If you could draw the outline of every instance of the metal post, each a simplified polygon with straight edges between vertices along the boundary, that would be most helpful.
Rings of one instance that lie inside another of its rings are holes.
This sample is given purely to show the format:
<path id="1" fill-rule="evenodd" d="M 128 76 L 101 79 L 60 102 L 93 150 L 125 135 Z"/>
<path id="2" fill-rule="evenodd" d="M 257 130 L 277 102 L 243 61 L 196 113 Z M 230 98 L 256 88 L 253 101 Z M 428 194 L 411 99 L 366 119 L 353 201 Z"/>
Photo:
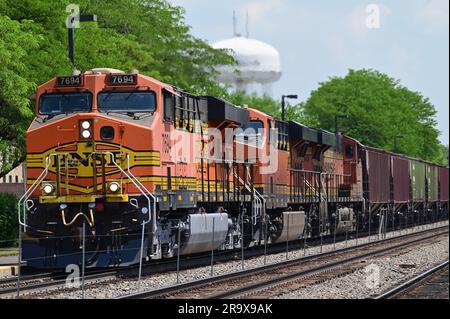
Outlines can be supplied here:
<path id="1" fill-rule="evenodd" d="M 304 243 L 303 252 L 303 256 L 306 256 L 306 252 L 307 240 L 308 233 L 307 232 L 307 227 L 309 224 L 309 215 L 307 219 L 307 224 L 305 225 L 304 234 Z"/>
<path id="2" fill-rule="evenodd" d="M 405 227 L 406 229 L 406 233 L 408 234 L 410 230 L 409 227 L 409 217 L 407 214 L 406 219 L 406 223 Z M 414 207 L 413 210 L 411 214 L 412 216 L 412 220 L 413 218 L 412 224 L 414 221 Z"/>
<path id="3" fill-rule="evenodd" d="M 378 240 L 382 239 L 380 238 L 382 230 L 382 224 L 383 220 L 382 215 L 379 211 L 378 216 L 378 223 L 379 221 L 378 230 Z"/>
<path id="4" fill-rule="evenodd" d="M 334 233 L 333 248 L 334 251 L 336 248 L 336 240 L 337 224 L 337 220 L 338 212 L 335 213 L 335 218 Z"/>
<path id="5" fill-rule="evenodd" d="M 348 230 L 346 230 L 346 236 L 345 247 L 347 247 L 348 241 Z"/>
<path id="6" fill-rule="evenodd" d="M 319 224 L 320 240 L 320 253 L 324 252 L 323 251 L 323 235 L 322 231 L 323 227 L 322 222 L 322 217 L 320 217 L 319 220 Z"/>
<path id="7" fill-rule="evenodd" d="M 389 213 L 390 211 L 388 206 L 386 213 L 386 221 L 385 228 L 384 237 L 386 240 L 387 236 L 387 233 L 389 228 L 388 225 Z"/>
<path id="8" fill-rule="evenodd" d="M 285 99 L 298 99 L 298 95 L 282 95 L 281 110 L 281 118 L 283 122 L 286 120 L 285 115 L 285 109 L 286 103 Z"/>
<path id="9" fill-rule="evenodd" d="M 180 270 L 180 259 L 181 241 L 181 234 L 180 223 L 179 221 L 178 228 L 178 240 L 177 257 L 177 284 L 181 283 L 180 282 L 179 272 Z"/>
<path id="10" fill-rule="evenodd" d="M 214 273 L 214 241 L 215 223 L 215 218 L 213 218 L 212 234 L 211 249 L 211 277 L 213 277 Z"/>
<path id="11" fill-rule="evenodd" d="M 138 285 L 138 289 L 140 292 L 141 288 L 141 285 L 142 269 L 143 251 L 144 243 L 145 223 L 143 220 L 142 223 L 141 239 L 140 256 L 139 266 Z"/>
<path id="12" fill-rule="evenodd" d="M 68 49 L 69 59 L 71 62 L 73 67 L 74 65 L 74 32 L 73 27 L 71 27 L 67 29 L 68 31 Z M 72 16 L 71 21 L 72 24 L 74 19 Z"/>
<path id="13" fill-rule="evenodd" d="M 244 216 L 245 208 L 242 212 L 241 219 L 241 258 L 242 270 L 246 269 L 245 268 L 244 261 Z"/>
<path id="14" fill-rule="evenodd" d="M 286 260 L 290 259 L 289 258 L 289 231 L 290 217 L 290 213 L 288 213 L 287 216 L 287 233 L 286 250 Z"/>
<path id="15" fill-rule="evenodd" d="M 67 18 L 70 20 L 68 22 L 67 20 L 68 38 L 68 50 L 69 60 L 70 60 L 73 67 L 75 66 L 74 49 L 74 39 L 75 17 L 71 16 Z M 80 15 L 75 18 L 77 18 L 79 22 L 96 22 L 97 20 L 97 16 L 95 15 Z"/>
<path id="16" fill-rule="evenodd" d="M 392 226 L 393 232 L 392 234 L 394 237 L 395 233 L 395 206 L 392 213 Z"/>
<path id="17" fill-rule="evenodd" d="M 355 245 L 358 246 L 359 233 L 359 229 L 358 224 L 359 220 L 358 218 L 359 214 L 357 212 L 356 217 L 356 240 Z"/>
<path id="18" fill-rule="evenodd" d="M 85 253 L 86 235 L 85 222 L 83 222 L 83 235 L 82 254 L 82 299 L 85 299 L 85 291 L 84 287 L 85 281 Z"/>
<path id="19" fill-rule="evenodd" d="M 409 220 L 409 215 L 414 213 L 412 212 L 412 210 L 411 212 L 409 212 L 406 214 L 405 215 L 404 226 L 405 234 L 408 234 Z"/>
<path id="20" fill-rule="evenodd" d="M 21 268 L 22 250 L 22 229 L 20 223 L 19 226 L 19 246 L 18 263 L 17 270 L 18 268 L 17 279 L 17 291 L 16 296 L 18 300 L 20 297 L 20 290 L 21 272 Z M 26 210 L 25 213 L 26 215 Z"/>
<path id="21" fill-rule="evenodd" d="M 369 235 L 368 240 L 370 244 L 371 240 L 371 208 L 369 205 L 368 218 L 368 224 L 369 222 L 368 229 L 368 233 L 369 231 L 368 237 Z"/>
<path id="22" fill-rule="evenodd" d="M 268 236 L 268 231 L 267 220 L 267 216 L 263 217 L 265 218 L 265 229 L 264 246 L 264 265 L 266 265 L 267 246 Z"/>

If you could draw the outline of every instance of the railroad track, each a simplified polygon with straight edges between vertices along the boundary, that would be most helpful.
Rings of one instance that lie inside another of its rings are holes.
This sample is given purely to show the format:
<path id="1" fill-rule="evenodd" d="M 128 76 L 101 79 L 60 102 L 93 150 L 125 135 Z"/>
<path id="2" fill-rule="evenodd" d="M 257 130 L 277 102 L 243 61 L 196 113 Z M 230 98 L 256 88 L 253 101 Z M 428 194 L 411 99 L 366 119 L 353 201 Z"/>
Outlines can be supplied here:
<path id="1" fill-rule="evenodd" d="M 31 276 L 21 281 L 20 292 L 20 296 L 23 297 L 35 292 L 45 292 L 55 290 L 68 289 L 66 279 L 68 275 L 51 276 L 53 275 L 38 275 L 34 276 Z M 108 281 L 117 280 L 117 271 L 110 271 L 108 272 L 103 272 L 87 275 L 85 277 L 85 285 L 90 285 L 102 282 L 103 283 Z M 7 280 L 0 288 L 0 298 L 9 298 L 17 296 L 17 277 L 12 280 Z"/>
<path id="2" fill-rule="evenodd" d="M 32 294 L 39 293 L 51 294 L 51 292 L 61 292 L 72 288 L 66 288 L 66 280 L 67 274 L 42 273 L 44 274 L 27 275 L 21 278 L 20 293 L 20 297 L 28 297 Z M 135 278 L 137 275 L 137 266 L 131 266 L 124 269 L 107 270 L 105 271 L 87 272 L 85 279 L 85 284 L 86 290 L 98 284 L 107 282 L 112 283 L 116 280 L 127 278 Z M 176 261 L 164 261 L 149 264 L 144 266 L 143 271 L 143 276 L 151 275 L 176 270 Z M 11 277 L 0 280 L 0 298 L 10 298 L 17 295 L 17 277 Z M 182 261 L 182 267 L 179 269 L 188 269 L 210 264 L 210 254 L 203 256 L 191 257 Z M 216 262 L 232 261 L 232 255 L 240 254 L 240 249 L 239 252 L 232 251 L 215 257 Z M 273 254 L 283 252 L 285 248 L 285 245 L 276 245 L 268 247 L 267 254 Z M 246 259 L 261 255 L 261 249 L 251 249 L 245 252 Z M 291 242 L 290 246 L 292 250 L 303 248 L 304 240 Z M 312 247 L 319 246 L 319 240 L 309 241 L 307 247 Z M 323 237 L 323 245 L 332 243 L 332 238 L 327 238 Z M 346 240 L 344 236 L 339 236 L 337 242 Z M 424 231 L 410 234 L 419 234 Z M 361 239 L 365 233 L 361 233 Z"/>
<path id="3" fill-rule="evenodd" d="M 417 244 L 435 240 L 444 235 L 448 236 L 448 226 L 420 232 L 360 245 L 306 257 L 295 259 L 229 274 L 213 277 L 154 290 L 146 291 L 121 297 L 117 299 L 153 299 L 174 298 L 178 299 L 191 298 L 205 299 L 210 298 L 216 299 L 223 298 L 267 298 L 282 294 L 284 290 L 291 291 L 305 285 L 323 282 L 325 280 L 350 273 L 366 265 L 361 262 L 366 259 L 382 255 L 391 254 Z"/>
<path id="4" fill-rule="evenodd" d="M 17 277 L 15 276 L 10 276 L 12 277 L 1 278 L 0 281 L 0 296 L 2 290 L 13 286 L 16 287 L 17 285 Z M 51 277 L 52 273 L 40 273 L 38 274 L 29 275 L 25 277 L 24 278 L 27 283 L 28 282 L 44 280 Z"/>
<path id="5" fill-rule="evenodd" d="M 421 274 L 378 296 L 374 299 L 449 299 L 449 260 Z"/>

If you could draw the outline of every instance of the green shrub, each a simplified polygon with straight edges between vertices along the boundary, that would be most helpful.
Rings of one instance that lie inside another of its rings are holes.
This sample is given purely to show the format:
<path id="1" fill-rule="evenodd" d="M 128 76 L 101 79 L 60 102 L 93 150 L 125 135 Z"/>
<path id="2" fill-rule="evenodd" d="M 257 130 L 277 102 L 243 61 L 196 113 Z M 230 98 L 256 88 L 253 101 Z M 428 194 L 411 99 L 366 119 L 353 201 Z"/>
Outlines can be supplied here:
<path id="1" fill-rule="evenodd" d="M 6 247 L 13 246 L 17 243 L 18 231 L 17 205 L 18 200 L 15 195 L 9 194 L 0 194 L 0 247 Z"/>

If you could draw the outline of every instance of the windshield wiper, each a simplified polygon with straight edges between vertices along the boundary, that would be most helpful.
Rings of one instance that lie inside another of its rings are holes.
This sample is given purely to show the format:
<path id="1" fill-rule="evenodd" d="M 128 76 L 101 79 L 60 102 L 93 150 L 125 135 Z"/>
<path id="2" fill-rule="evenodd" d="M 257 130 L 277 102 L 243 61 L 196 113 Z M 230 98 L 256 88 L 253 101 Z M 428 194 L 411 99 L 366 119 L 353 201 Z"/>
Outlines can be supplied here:
<path id="1" fill-rule="evenodd" d="M 153 112 L 144 112 L 146 111 L 140 112 L 121 111 L 108 111 L 107 110 L 106 115 L 115 114 L 126 115 L 130 117 L 134 120 L 140 120 L 146 117 L 153 115 Z M 139 116 L 136 115 L 136 113 L 144 113 L 143 115 Z"/>
<path id="2" fill-rule="evenodd" d="M 106 114 L 107 115 L 113 114 L 126 115 L 134 119 L 136 118 L 135 114 L 134 112 L 122 111 L 107 111 Z"/>
<path id="3" fill-rule="evenodd" d="M 39 118 L 43 119 L 42 120 L 42 123 L 44 123 L 49 120 L 55 117 L 55 116 L 63 114 L 64 113 L 56 113 L 54 114 L 44 114 L 44 117 L 41 118 L 40 116 Z"/>

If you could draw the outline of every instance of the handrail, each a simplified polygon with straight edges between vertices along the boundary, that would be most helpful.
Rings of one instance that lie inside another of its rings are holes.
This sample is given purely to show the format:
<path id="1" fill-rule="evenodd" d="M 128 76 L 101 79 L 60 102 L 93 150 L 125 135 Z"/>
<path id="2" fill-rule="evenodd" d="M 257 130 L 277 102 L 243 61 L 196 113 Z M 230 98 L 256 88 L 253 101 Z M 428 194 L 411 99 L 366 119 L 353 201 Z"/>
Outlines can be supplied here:
<path id="1" fill-rule="evenodd" d="M 318 171 L 304 170 L 294 169 L 290 169 L 290 171 L 294 172 L 298 172 L 302 173 L 302 172 L 306 173 L 321 174 L 331 175 L 338 176 L 346 177 L 350 177 L 353 175 L 349 174 L 342 174 L 336 173 L 322 172 Z"/>
<path id="2" fill-rule="evenodd" d="M 36 189 L 38 186 L 44 179 L 48 174 L 49 167 L 51 163 L 50 160 L 52 156 L 59 155 L 56 153 L 52 154 L 50 154 L 46 159 L 46 164 L 45 168 L 31 186 L 18 201 L 18 221 L 20 225 L 26 228 L 27 227 L 26 220 L 26 211 L 25 203 Z M 23 222 L 21 216 L 22 211 L 21 208 L 22 204 L 24 209 L 23 211 L 24 215 L 23 218 Z M 27 180 L 26 175 L 23 179 Z"/>
<path id="3" fill-rule="evenodd" d="M 153 219 L 152 228 L 153 234 L 155 235 L 157 230 L 156 219 L 156 205 L 157 199 L 139 180 L 139 179 L 134 176 L 131 171 L 130 165 L 130 161 L 129 154 L 127 154 L 127 168 L 128 172 L 143 189 L 147 191 L 148 195 L 153 199 L 153 211 L 152 211 L 154 215 L 152 218 Z"/>
<path id="4" fill-rule="evenodd" d="M 254 196 L 259 197 L 260 213 L 258 214 L 263 215 L 264 221 L 265 219 L 265 213 L 266 201 L 264 197 L 259 192 L 254 186 L 253 189 Z M 255 226 L 257 223 L 256 218 L 258 217 L 256 216 L 255 215 L 254 224 Z M 247 171 L 248 177 L 250 177 L 250 173 L 247 167 Z"/>
<path id="5" fill-rule="evenodd" d="M 109 152 L 105 152 L 101 154 L 106 154 L 111 156 L 111 163 L 113 163 L 134 185 L 143 195 L 147 200 L 148 201 L 148 205 L 149 217 L 147 221 L 144 221 L 145 225 L 151 221 L 152 210 L 151 212 L 151 201 L 149 197 L 146 193 L 147 192 L 150 196 L 150 193 L 145 187 L 141 188 L 141 186 L 135 181 L 137 181 L 136 177 L 133 176 L 135 175 L 131 175 L 124 170 L 116 161 L 113 153 Z M 152 213 L 156 215 L 156 211 Z"/>
<path id="6" fill-rule="evenodd" d="M 127 155 L 128 161 L 128 174 L 115 160 L 114 154 L 110 152 L 96 152 L 89 155 L 88 158 L 97 154 L 111 155 L 111 161 L 136 187 L 146 198 L 148 201 L 149 219 L 144 223 L 146 224 L 150 222 L 152 218 L 152 212 L 154 217 L 153 230 L 156 233 L 156 197 L 149 192 L 142 184 L 131 172 L 129 161 L 129 155 Z M 38 177 L 31 186 L 19 200 L 18 205 L 18 216 L 19 224 L 25 227 L 27 227 L 25 220 L 25 214 L 22 219 L 22 207 L 24 203 L 31 195 L 45 178 L 48 174 L 49 169 L 51 162 L 51 157 L 59 157 L 62 153 L 52 153 L 47 156 L 46 161 L 46 165 L 44 169 Z M 153 199 L 153 205 L 152 207 L 151 203 L 149 196 Z M 24 212 L 26 211 L 25 206 L 24 208 Z"/>
<path id="7" fill-rule="evenodd" d="M 252 217 L 253 225 L 257 225 L 257 216 L 262 215 L 260 214 L 264 211 L 265 205 L 265 200 L 263 197 L 255 188 L 251 189 L 240 176 L 238 176 L 235 171 L 234 175 L 242 185 L 251 193 L 253 193 L 254 197 L 254 209 L 252 213 Z"/>

